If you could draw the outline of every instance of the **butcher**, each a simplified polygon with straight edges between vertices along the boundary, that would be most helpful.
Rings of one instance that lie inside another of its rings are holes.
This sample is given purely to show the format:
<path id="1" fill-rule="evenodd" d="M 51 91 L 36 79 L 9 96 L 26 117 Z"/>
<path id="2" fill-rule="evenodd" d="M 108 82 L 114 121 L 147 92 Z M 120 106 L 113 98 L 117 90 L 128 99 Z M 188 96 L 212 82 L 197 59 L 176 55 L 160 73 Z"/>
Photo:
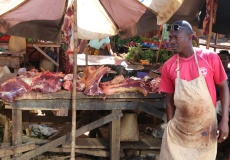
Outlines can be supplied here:
<path id="1" fill-rule="evenodd" d="M 168 26 L 167 30 L 170 32 L 170 41 L 171 47 L 175 54 L 163 65 L 160 87 L 160 91 L 166 93 L 166 97 L 167 127 L 163 136 L 160 154 L 160 160 L 215 160 L 217 152 L 217 142 L 220 143 L 227 139 L 229 132 L 228 120 L 229 92 L 227 81 L 227 76 L 223 66 L 217 54 L 211 51 L 199 48 L 194 48 L 192 45 L 192 41 L 194 34 L 191 26 L 187 21 L 181 20 Z M 215 108 L 216 104 L 216 96 L 215 83 L 218 87 L 220 92 L 220 98 L 222 106 L 222 118 L 218 126 L 217 123 Z"/>

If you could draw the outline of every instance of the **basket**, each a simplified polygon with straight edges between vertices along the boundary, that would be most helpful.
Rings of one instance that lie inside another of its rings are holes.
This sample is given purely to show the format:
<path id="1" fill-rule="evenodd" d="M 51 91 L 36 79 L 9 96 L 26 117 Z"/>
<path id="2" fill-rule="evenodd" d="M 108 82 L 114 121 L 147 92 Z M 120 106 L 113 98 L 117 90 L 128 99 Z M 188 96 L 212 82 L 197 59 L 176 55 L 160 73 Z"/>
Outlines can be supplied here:
<path id="1" fill-rule="evenodd" d="M 137 114 L 135 113 L 124 113 L 124 115 L 121 119 L 121 126 L 120 141 L 139 141 L 139 130 L 137 120 Z"/>
<path id="2" fill-rule="evenodd" d="M 26 51 L 26 39 L 22 37 L 11 36 L 9 41 L 9 45 L 8 48 L 10 52 L 19 52 Z"/>
<path id="3" fill-rule="evenodd" d="M 41 70 L 42 69 L 45 71 L 49 70 L 50 72 L 54 72 L 55 68 L 55 66 L 51 61 L 47 59 L 42 59 L 44 60 L 41 60 L 39 65 Z"/>

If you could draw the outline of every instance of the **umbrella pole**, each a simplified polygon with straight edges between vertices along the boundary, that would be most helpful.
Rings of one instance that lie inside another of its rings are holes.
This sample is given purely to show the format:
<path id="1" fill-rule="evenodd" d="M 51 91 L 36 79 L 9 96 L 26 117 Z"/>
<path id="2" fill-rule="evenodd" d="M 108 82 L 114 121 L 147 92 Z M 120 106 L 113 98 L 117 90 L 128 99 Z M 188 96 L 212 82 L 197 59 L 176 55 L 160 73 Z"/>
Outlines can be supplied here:
<path id="1" fill-rule="evenodd" d="M 163 24 L 162 26 L 162 31 L 159 33 L 161 33 L 161 37 L 159 46 L 158 51 L 156 57 L 156 63 L 158 63 L 159 55 L 161 50 L 163 38 Z"/>
<path id="2" fill-rule="evenodd" d="M 72 99 L 72 120 L 71 143 L 71 160 L 75 160 L 75 151 L 76 133 L 76 119 L 77 113 L 76 108 L 77 110 L 76 101 L 76 86 L 77 68 L 77 51 L 78 39 L 76 35 L 75 37 L 74 35 L 76 34 L 77 35 L 77 0 L 76 0 L 72 3 L 74 3 L 74 34 L 72 36 L 74 36 L 74 60 L 73 67 L 73 82 Z"/>
<path id="3" fill-rule="evenodd" d="M 88 66 L 88 52 L 84 55 L 86 56 L 85 61 L 86 66 Z"/>

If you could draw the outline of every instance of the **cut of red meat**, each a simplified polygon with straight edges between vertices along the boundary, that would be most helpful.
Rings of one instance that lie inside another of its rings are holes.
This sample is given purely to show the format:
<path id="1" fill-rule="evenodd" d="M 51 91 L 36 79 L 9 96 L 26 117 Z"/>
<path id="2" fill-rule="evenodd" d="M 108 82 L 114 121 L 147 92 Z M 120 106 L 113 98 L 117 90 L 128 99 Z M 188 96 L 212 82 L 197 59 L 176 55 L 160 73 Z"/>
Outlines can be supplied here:
<path id="1" fill-rule="evenodd" d="M 81 92 L 84 91 L 85 87 L 85 84 L 80 80 L 76 80 L 76 90 L 77 92 Z M 63 84 L 63 88 L 69 91 L 72 91 L 73 85 L 73 81 L 69 80 L 65 81 Z"/>
<path id="2" fill-rule="evenodd" d="M 63 88 L 69 91 L 72 91 L 73 85 L 73 74 L 69 74 L 65 75 L 64 79 Z M 76 91 L 79 92 L 80 92 L 84 91 L 85 87 L 85 85 L 80 79 L 78 75 L 77 74 L 76 87 Z"/>
<path id="3" fill-rule="evenodd" d="M 100 87 L 103 93 L 107 95 L 116 94 L 114 93 L 129 92 L 136 92 L 136 91 L 140 92 L 145 96 L 147 96 L 147 88 L 144 82 L 140 80 L 135 80 L 128 78 L 124 78 L 122 81 L 122 76 L 123 75 L 115 77 L 112 81 L 110 81 L 102 83 L 100 83 Z"/>
<path id="4" fill-rule="evenodd" d="M 5 101 L 9 102 L 13 102 L 17 96 L 21 96 L 27 92 L 29 89 L 30 91 L 30 86 L 29 86 L 21 80 L 18 78 L 13 78 L 1 84 L 0 89 L 0 98 L 1 98 Z"/>
<path id="5" fill-rule="evenodd" d="M 95 66 L 87 66 L 84 70 L 81 80 L 85 83 L 87 83 L 87 79 L 89 78 L 89 76 L 93 77 L 91 76 L 96 73 L 96 69 L 97 70 Z"/>
<path id="6" fill-rule="evenodd" d="M 30 90 L 38 91 L 44 93 L 56 92 L 62 88 L 64 74 L 61 72 L 54 73 L 47 71 L 43 73 L 36 70 L 31 70 L 17 77 L 13 78 L 10 79 L 0 85 L 0 97 L 4 100 L 9 102 L 13 102 L 17 96 L 21 96 Z"/>
<path id="7" fill-rule="evenodd" d="M 156 93 L 159 91 L 160 84 L 161 78 L 159 77 L 157 77 L 151 80 L 152 81 L 147 82 L 147 87 L 148 85 L 149 92 Z"/>
<path id="8" fill-rule="evenodd" d="M 109 67 L 101 66 L 97 69 L 93 66 L 88 66 L 90 67 L 86 67 L 83 73 L 83 77 L 80 79 L 85 83 L 85 87 L 84 94 L 89 95 L 93 95 L 91 96 L 98 95 L 100 93 L 99 84 L 102 77 L 109 72 L 110 68 Z"/>
<path id="9" fill-rule="evenodd" d="M 61 89 L 63 82 L 64 74 L 61 72 L 53 73 L 49 71 L 44 72 L 39 78 L 37 78 L 33 83 L 32 88 L 34 91 L 38 91 L 39 93 L 39 91 L 43 93 L 49 93 L 56 92 Z"/>

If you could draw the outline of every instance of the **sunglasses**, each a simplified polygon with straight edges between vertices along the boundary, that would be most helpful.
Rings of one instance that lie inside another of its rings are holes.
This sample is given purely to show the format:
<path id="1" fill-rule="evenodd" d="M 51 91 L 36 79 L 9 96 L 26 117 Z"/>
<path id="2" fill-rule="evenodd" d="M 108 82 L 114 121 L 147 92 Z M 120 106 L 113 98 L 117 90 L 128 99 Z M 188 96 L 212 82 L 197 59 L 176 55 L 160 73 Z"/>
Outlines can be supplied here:
<path id="1" fill-rule="evenodd" d="M 167 31 L 168 31 L 172 30 L 177 31 L 181 28 L 183 28 L 188 29 L 188 28 L 180 26 L 177 24 L 173 25 L 168 25 L 167 27 Z"/>

